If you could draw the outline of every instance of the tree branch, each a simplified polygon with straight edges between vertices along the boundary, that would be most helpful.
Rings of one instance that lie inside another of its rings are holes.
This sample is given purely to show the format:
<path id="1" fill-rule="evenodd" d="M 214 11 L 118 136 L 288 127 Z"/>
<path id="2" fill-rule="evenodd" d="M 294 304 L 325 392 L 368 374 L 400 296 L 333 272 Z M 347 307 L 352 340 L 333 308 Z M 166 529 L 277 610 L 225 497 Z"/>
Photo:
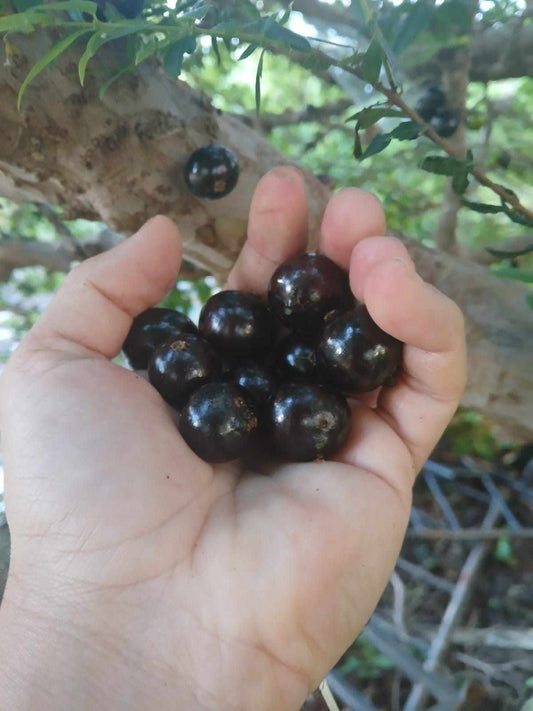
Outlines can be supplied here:
<path id="1" fill-rule="evenodd" d="M 471 51 L 467 48 L 449 54 L 447 60 L 441 66 L 443 80 L 442 81 L 447 99 L 447 106 L 450 110 L 457 111 L 460 116 L 464 117 L 465 111 L 469 71 L 471 63 Z M 436 246 L 448 252 L 456 253 L 457 249 L 456 236 L 458 217 L 461 206 L 460 199 L 453 189 L 452 180 L 448 178 L 446 190 L 434 238 Z M 462 158 L 466 160 L 467 152 L 466 133 L 464 123 L 462 119 L 456 132 L 449 140 L 450 145 Z"/>
<path id="2" fill-rule="evenodd" d="M 14 35 L 20 60 L 17 66 L 5 67 L 0 51 L 0 126 L 0 194 L 14 199 L 63 205 L 65 218 L 84 217 L 105 222 L 118 232 L 128 235 L 154 214 L 165 213 L 179 223 L 186 260 L 215 274 L 222 281 L 233 264 L 245 238 L 249 206 L 258 179 L 273 166 L 295 164 L 238 119 L 218 113 L 203 94 L 193 91 L 183 82 L 171 82 L 157 63 L 141 63 L 135 76 L 122 76 L 100 100 L 98 94 L 102 74 L 120 63 L 119 50 L 108 44 L 92 59 L 91 67 L 98 81 L 89 76 L 82 90 L 68 55 L 56 60 L 53 73 L 44 71 L 26 91 L 23 113 L 16 110 L 16 94 L 29 67 L 50 48 L 45 33 L 30 36 Z M 506 425 L 514 440 L 522 436 L 531 439 L 533 418 L 533 375 L 530 362 L 533 345 L 529 310 L 522 285 L 496 279 L 483 268 L 405 240 L 421 275 L 458 302 L 466 315 L 469 343 L 470 381 L 463 403 Z M 241 163 L 241 176 L 237 188 L 222 201 L 198 200 L 187 190 L 181 172 L 192 150 L 215 140 L 234 150 Z M 310 211 L 309 248 L 315 247 L 320 223 L 330 192 L 310 174 L 303 171 Z"/>
<path id="3" fill-rule="evenodd" d="M 470 80 L 484 82 L 533 75 L 533 24 L 525 22 L 527 15 L 527 10 L 524 14 L 505 23 L 488 26 L 483 21 L 475 23 L 472 38 L 472 62 L 469 73 Z M 295 0 L 293 9 L 302 13 L 307 21 L 317 20 L 336 30 L 340 35 L 357 36 L 368 39 L 368 34 L 356 21 L 354 16 L 335 7 L 317 0 Z M 431 73 L 432 68 L 438 68 L 441 60 L 437 53 L 434 59 L 422 65 L 417 65 L 409 71 L 409 75 L 415 79 L 426 73 Z M 282 5 L 289 6 L 289 0 L 283 0 Z"/>
<path id="4" fill-rule="evenodd" d="M 274 128 L 281 126 L 297 125 L 306 122 L 323 121 L 337 115 L 352 106 L 352 99 L 344 98 L 330 103 L 317 106 L 308 104 L 305 108 L 299 111 L 285 111 L 279 114 L 262 112 L 258 115 L 239 117 L 251 126 L 257 126 L 266 132 L 270 131 Z"/>

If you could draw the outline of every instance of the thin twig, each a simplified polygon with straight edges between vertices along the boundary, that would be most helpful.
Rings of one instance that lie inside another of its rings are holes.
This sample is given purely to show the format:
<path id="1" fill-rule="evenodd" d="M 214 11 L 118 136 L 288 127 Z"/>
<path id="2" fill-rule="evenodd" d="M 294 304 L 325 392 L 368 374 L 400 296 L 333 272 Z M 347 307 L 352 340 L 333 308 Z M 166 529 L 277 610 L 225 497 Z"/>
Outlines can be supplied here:
<path id="1" fill-rule="evenodd" d="M 490 530 L 476 529 L 463 529 L 459 530 L 443 529 L 428 529 L 408 530 L 406 534 L 406 538 L 437 540 L 443 539 L 454 540 L 462 540 L 466 541 L 477 540 L 483 541 L 496 540 L 503 537 L 508 538 L 525 539 L 529 539 L 533 538 L 533 527 L 517 529 L 495 528 Z"/>
<path id="2" fill-rule="evenodd" d="M 41 213 L 53 226 L 58 234 L 64 237 L 69 243 L 74 251 L 74 254 L 81 259 L 85 259 L 89 256 L 84 248 L 75 238 L 70 230 L 48 204 L 40 203 L 36 206 Z"/>
<path id="3" fill-rule="evenodd" d="M 424 665 L 424 670 L 428 672 L 435 672 L 445 651 L 449 644 L 451 636 L 458 623 L 465 605 L 470 588 L 489 549 L 487 541 L 480 541 L 469 553 L 459 575 L 455 588 L 452 594 L 436 636 L 432 643 Z M 404 711 L 420 711 L 429 692 L 433 693 L 431 687 L 427 687 L 422 681 L 414 685 L 404 706 Z M 483 521 L 483 528 L 490 531 L 501 515 L 498 504 L 492 501 Z M 453 533 L 462 533 L 454 531 Z"/>

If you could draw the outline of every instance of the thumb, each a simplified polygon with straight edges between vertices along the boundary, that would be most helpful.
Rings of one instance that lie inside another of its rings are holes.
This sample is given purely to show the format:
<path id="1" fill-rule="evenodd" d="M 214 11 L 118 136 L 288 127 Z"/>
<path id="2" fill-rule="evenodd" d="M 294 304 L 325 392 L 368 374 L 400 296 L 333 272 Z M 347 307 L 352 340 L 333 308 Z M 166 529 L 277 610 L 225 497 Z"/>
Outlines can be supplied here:
<path id="1" fill-rule="evenodd" d="M 21 346 L 21 350 L 50 350 L 76 357 L 101 356 L 111 359 L 118 354 L 130 328 L 133 317 L 157 303 L 174 284 L 181 262 L 181 241 L 177 228 L 171 220 L 161 215 L 146 222 L 137 233 L 109 251 L 87 260 L 72 270 L 48 308 L 36 323 Z"/>

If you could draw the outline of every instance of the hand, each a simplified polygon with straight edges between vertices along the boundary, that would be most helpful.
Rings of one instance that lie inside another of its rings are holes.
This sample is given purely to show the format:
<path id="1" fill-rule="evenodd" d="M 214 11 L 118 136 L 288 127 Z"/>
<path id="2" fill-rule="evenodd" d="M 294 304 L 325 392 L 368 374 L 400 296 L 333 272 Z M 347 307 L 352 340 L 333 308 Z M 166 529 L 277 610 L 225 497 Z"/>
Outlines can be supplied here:
<path id="1" fill-rule="evenodd" d="M 344 189 L 332 197 L 324 216 L 318 248 L 349 271 L 353 291 L 383 329 L 406 343 L 403 376 L 394 388 L 381 390 L 374 408 L 355 402 L 351 437 L 334 461 L 283 465 L 269 475 L 240 471 L 236 464 L 211 466 L 197 458 L 182 441 L 162 397 L 140 376 L 113 363 L 135 315 L 158 302 L 173 285 L 181 262 L 180 238 L 172 222 L 157 216 L 123 244 L 76 267 L 10 361 L 2 377 L 0 411 L 5 460 L 7 513 L 12 535 L 11 570 L 0 615 L 0 687 L 10 709 L 189 709 L 296 710 L 358 634 L 372 613 L 395 564 L 407 525 L 414 477 L 456 409 L 465 381 L 464 321 L 456 304 L 420 279 L 402 243 L 384 235 L 385 217 L 376 198 L 358 189 Z M 229 278 L 228 287 L 263 292 L 278 263 L 306 249 L 307 211 L 303 181 L 295 169 L 279 168 L 262 178 L 251 204 L 248 239 Z"/>

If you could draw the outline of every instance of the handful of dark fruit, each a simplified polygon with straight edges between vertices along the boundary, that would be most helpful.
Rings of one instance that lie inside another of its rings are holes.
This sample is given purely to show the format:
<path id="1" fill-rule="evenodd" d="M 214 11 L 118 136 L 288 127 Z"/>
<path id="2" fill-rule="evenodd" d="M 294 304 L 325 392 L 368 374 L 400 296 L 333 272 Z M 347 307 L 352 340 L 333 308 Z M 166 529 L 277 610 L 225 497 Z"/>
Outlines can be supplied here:
<path id="1" fill-rule="evenodd" d="M 135 319 L 122 348 L 134 368 L 147 369 L 150 382 L 170 405 L 180 411 L 178 427 L 183 439 L 196 454 L 208 462 L 224 462 L 247 456 L 252 450 L 273 453 L 287 461 L 309 461 L 330 457 L 344 444 L 350 432 L 351 414 L 346 398 L 394 383 L 402 361 L 402 344 L 379 328 L 372 320 L 365 306 L 355 301 L 350 289 L 348 275 L 323 254 L 304 254 L 286 261 L 275 271 L 270 281 L 267 301 L 252 292 L 222 291 L 211 297 L 201 310 L 198 329 L 183 313 L 161 308 L 150 308 Z"/>

